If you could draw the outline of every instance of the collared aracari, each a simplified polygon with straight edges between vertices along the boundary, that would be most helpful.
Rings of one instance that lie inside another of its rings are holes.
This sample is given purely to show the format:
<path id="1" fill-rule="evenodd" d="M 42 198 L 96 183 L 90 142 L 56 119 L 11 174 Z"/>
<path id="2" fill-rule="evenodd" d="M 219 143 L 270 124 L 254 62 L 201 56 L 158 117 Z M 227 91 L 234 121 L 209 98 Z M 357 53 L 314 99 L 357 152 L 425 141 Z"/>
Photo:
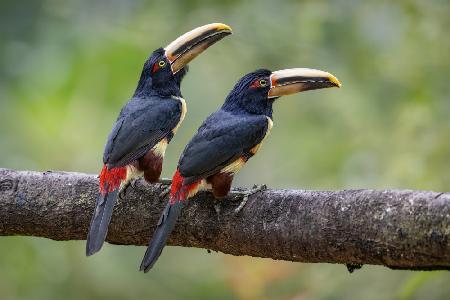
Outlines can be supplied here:
<path id="1" fill-rule="evenodd" d="M 125 188 L 132 179 L 143 175 L 146 181 L 151 183 L 158 182 L 161 173 L 164 154 L 167 146 L 183 120 L 186 112 L 186 104 L 180 92 L 180 84 L 187 71 L 187 64 L 198 55 L 210 46 L 231 33 L 231 28 L 227 25 L 219 23 L 214 23 L 199 27 L 181 36 L 164 48 L 160 48 L 154 51 L 144 64 L 142 72 L 134 95 L 122 109 L 109 135 L 104 151 L 103 159 L 104 165 L 100 175 L 100 192 L 87 236 L 86 255 L 91 255 L 100 250 L 106 237 L 114 205 L 121 190 Z"/>
<path id="2" fill-rule="evenodd" d="M 148 272 L 152 267 L 160 255 L 169 235 L 173 228 L 183 206 L 183 202 L 192 197 L 200 190 L 211 189 L 213 194 L 217 198 L 224 197 L 229 193 L 234 175 L 240 170 L 247 160 L 257 153 L 262 143 L 269 134 L 273 124 L 272 119 L 272 106 L 275 100 L 281 96 L 309 90 L 342 86 L 337 78 L 326 72 L 312 69 L 296 68 L 272 72 L 268 70 L 258 70 L 248 74 L 241 78 L 227 97 L 222 107 L 207 118 L 199 128 L 198 131 L 186 146 L 179 160 L 177 169 L 173 177 L 170 194 L 170 199 L 161 216 L 140 267 L 141 271 Z"/>

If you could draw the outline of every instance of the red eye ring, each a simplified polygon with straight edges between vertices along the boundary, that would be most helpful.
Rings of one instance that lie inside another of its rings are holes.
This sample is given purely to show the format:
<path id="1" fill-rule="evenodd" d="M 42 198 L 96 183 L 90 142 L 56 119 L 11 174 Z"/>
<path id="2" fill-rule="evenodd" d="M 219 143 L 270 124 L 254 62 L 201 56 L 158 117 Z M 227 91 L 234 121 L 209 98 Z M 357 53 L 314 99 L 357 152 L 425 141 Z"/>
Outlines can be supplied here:
<path id="1" fill-rule="evenodd" d="M 255 80 L 255 81 L 251 83 L 250 87 L 253 88 L 257 88 L 266 87 L 267 85 L 267 80 L 265 79 L 259 79 Z"/>
<path id="2" fill-rule="evenodd" d="M 159 63 L 155 63 L 152 68 L 152 73 L 154 73 L 160 69 L 159 65 L 157 64 Z"/>
<path id="3" fill-rule="evenodd" d="M 152 73 L 154 73 L 160 69 L 165 67 L 166 66 L 166 62 L 164 60 L 160 60 L 160 61 L 154 64 L 152 68 Z"/>
<path id="4" fill-rule="evenodd" d="M 152 73 L 154 73 L 159 70 L 159 68 L 158 64 L 154 64 L 152 69 Z"/>
<path id="5" fill-rule="evenodd" d="M 257 88 L 261 87 L 260 82 L 260 80 L 255 80 L 255 81 L 251 83 L 250 87 L 253 88 Z"/>

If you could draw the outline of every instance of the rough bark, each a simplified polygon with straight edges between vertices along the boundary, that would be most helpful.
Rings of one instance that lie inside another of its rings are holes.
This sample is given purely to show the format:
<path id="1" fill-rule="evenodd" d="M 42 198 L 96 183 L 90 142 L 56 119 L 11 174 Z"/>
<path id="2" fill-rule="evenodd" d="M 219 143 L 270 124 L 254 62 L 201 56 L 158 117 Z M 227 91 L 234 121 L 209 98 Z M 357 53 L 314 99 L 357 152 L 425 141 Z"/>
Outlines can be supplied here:
<path id="1" fill-rule="evenodd" d="M 404 190 L 353 190 L 331 191 L 279 190 L 269 189 L 251 196 L 245 207 L 237 214 L 233 213 L 242 198 L 239 194 L 216 202 L 210 193 L 203 192 L 187 203 L 169 241 L 170 245 L 205 248 L 235 255 L 246 255 L 301 262 L 317 262 L 384 265 L 391 268 L 423 270 L 450 269 L 450 193 Z M 96 176 L 77 173 L 16 171 L 0 168 L 0 236 L 16 235 L 46 237 L 55 240 L 80 240 L 85 238 L 97 195 L 98 181 Z M 150 185 L 140 180 L 127 189 L 123 199 L 119 199 L 114 211 L 107 241 L 114 244 L 133 245 L 146 245 L 167 199 L 160 199 L 159 194 L 166 187 L 160 184 Z"/>

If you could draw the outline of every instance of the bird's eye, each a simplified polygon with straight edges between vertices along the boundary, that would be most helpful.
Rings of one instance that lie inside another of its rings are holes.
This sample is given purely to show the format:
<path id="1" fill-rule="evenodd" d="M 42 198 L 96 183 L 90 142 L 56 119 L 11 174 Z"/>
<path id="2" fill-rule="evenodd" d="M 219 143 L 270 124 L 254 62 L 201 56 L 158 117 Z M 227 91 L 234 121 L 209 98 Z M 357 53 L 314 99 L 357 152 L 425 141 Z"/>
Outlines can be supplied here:
<path id="1" fill-rule="evenodd" d="M 166 64 L 166 62 L 162 60 L 161 61 L 160 60 L 158 64 L 159 66 L 160 67 L 164 67 Z"/>
<path id="2" fill-rule="evenodd" d="M 250 87 L 256 89 L 263 87 L 266 87 L 268 83 L 269 82 L 265 79 L 258 79 L 260 80 L 255 80 L 255 81 L 251 83 Z"/>

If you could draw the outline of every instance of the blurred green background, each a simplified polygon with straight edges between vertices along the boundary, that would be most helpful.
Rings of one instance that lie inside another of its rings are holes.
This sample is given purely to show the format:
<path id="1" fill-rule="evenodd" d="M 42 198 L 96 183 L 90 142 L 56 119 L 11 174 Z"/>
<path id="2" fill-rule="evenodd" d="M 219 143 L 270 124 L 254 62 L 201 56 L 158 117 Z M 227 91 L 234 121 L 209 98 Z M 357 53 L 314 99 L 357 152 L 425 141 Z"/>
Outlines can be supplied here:
<path id="1" fill-rule="evenodd" d="M 277 1 L 257 0 L 241 2 L 230 0 L 211 2 L 199 0 L 180 2 L 171 0 L 157 1 L 2 1 L 0 5 L 0 167 L 36 170 L 62 170 L 96 173 L 100 170 L 104 143 L 120 108 L 133 93 L 144 61 L 155 48 L 163 46 L 190 29 L 211 22 L 225 22 L 233 27 L 235 34 L 209 49 L 191 64 L 190 72 L 183 82 L 182 91 L 188 103 L 188 116 L 167 152 L 163 175 L 170 178 L 182 148 L 205 117 L 217 108 L 239 77 L 257 68 L 313 67 L 331 72 L 341 80 L 344 88 L 316 91 L 283 98 L 276 104 L 272 134 L 258 155 L 251 160 L 234 181 L 236 186 L 266 183 L 269 187 L 314 189 L 373 188 L 404 188 L 448 191 L 450 184 L 450 85 L 448 81 L 450 68 L 450 1 Z M 38 238 L 2 237 L 0 241 L 0 299 L 202 299 L 450 299 L 450 273 L 394 271 L 381 267 L 366 266 L 350 275 L 342 265 L 292 263 L 211 253 L 203 249 L 167 248 L 154 271 L 145 275 L 137 271 L 145 247 L 105 246 L 100 253 L 88 259 L 84 255 L 84 241 L 58 242 Z"/>

